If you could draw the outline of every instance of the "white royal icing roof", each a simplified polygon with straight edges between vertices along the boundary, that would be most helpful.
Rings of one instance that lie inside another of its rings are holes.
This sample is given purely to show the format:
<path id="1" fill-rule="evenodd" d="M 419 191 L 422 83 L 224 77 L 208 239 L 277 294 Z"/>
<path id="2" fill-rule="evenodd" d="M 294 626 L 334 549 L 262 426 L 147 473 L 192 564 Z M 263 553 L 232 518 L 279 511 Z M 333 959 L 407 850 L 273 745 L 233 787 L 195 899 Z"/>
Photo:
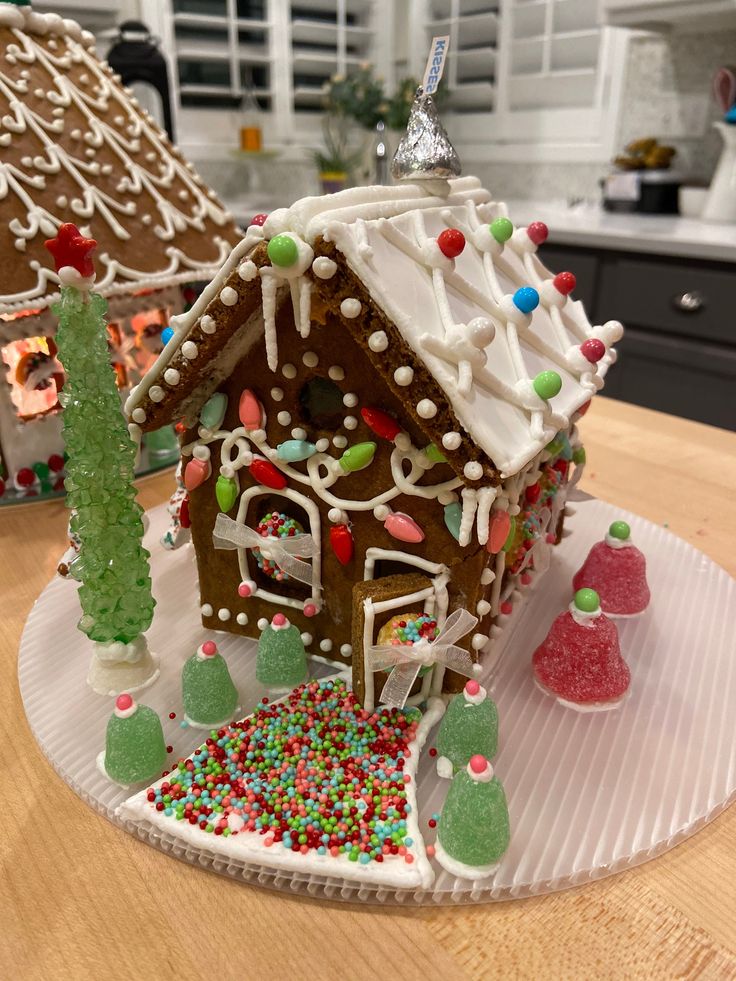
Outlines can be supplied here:
<path id="1" fill-rule="evenodd" d="M 503 246 L 490 235 L 490 221 L 507 213 L 504 204 L 494 203 L 475 177 L 465 177 L 446 183 L 447 194 L 439 197 L 420 184 L 355 188 L 332 195 L 305 198 L 271 214 L 262 229 L 253 227 L 193 309 L 177 320 L 177 341 L 184 339 L 239 259 L 262 238 L 288 233 L 300 242 L 300 255 L 321 237 L 334 243 L 370 294 L 435 379 L 470 439 L 487 454 L 505 477 L 517 473 L 545 447 L 559 430 L 568 428 L 573 414 L 603 385 L 603 376 L 616 355 L 608 346 L 620 338 L 621 328 L 615 321 L 596 329 L 591 327 L 581 303 L 561 294 L 552 283 L 553 277 L 536 256 L 536 246 L 522 227 Z M 437 236 L 448 227 L 462 230 L 467 243 L 456 261 L 444 257 L 437 244 Z M 560 393 L 548 402 L 537 396 L 532 383 L 537 373 L 553 369 L 563 381 Z M 263 307 L 270 366 L 274 371 L 278 362 L 274 295 Z M 176 347 L 172 342 L 126 405 L 128 413 L 139 403 Z M 274 290 L 279 276 L 307 286 L 302 262 L 297 269 L 265 268 L 264 287 Z M 513 293 L 525 285 L 539 292 L 539 306 L 528 316 L 513 303 Z M 592 337 L 603 341 L 607 350 L 598 364 L 591 364 L 581 353 L 580 344 Z"/>

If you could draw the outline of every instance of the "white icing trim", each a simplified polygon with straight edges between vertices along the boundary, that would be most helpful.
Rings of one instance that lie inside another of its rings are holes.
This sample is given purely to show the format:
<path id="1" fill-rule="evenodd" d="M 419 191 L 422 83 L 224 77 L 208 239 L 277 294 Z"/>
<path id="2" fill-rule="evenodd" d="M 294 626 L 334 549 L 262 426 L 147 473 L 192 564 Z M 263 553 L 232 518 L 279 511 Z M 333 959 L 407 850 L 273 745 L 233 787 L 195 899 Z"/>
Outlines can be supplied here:
<path id="1" fill-rule="evenodd" d="M 449 856 L 438 839 L 434 845 L 435 851 L 434 856 L 443 869 L 455 876 L 472 880 L 477 880 L 485 878 L 495 873 L 500 865 L 500 862 L 495 863 L 484 866 L 472 867 L 458 861 Z"/>

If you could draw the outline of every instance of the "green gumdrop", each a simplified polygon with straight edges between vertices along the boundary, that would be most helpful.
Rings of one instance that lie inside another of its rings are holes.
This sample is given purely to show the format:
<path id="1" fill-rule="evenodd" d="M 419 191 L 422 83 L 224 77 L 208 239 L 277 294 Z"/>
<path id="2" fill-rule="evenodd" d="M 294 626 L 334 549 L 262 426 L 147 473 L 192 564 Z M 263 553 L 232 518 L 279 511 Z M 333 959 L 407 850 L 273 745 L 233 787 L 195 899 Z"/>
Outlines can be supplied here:
<path id="1" fill-rule="evenodd" d="M 508 848 L 510 833 L 508 809 L 505 793 L 499 780 L 495 777 L 489 782 L 475 781 L 463 767 L 455 776 L 442 809 L 438 829 L 438 840 L 448 855 L 457 861 L 472 867 L 480 867 L 496 863 Z"/>
<path id="2" fill-rule="evenodd" d="M 434 443 L 431 443 L 425 448 L 425 452 L 429 460 L 434 463 L 446 463 L 447 459 Z"/>
<path id="3" fill-rule="evenodd" d="M 219 653 L 212 656 L 200 659 L 196 654 L 185 663 L 182 672 L 182 692 L 184 709 L 187 719 L 195 724 L 215 727 L 232 720 L 238 705 L 238 692 L 231 678 L 227 663 Z"/>
<path id="4" fill-rule="evenodd" d="M 582 612 L 594 612 L 600 608 L 600 601 L 598 593 L 594 590 L 589 588 L 581 588 L 575 593 L 574 600 L 576 608 Z"/>
<path id="5" fill-rule="evenodd" d="M 230 511 L 238 497 L 239 489 L 238 484 L 234 478 L 230 478 L 220 475 L 217 479 L 215 490 L 216 498 L 221 511 L 226 513 Z"/>
<path id="6" fill-rule="evenodd" d="M 452 502 L 444 506 L 444 520 L 447 528 L 455 539 L 459 540 L 460 527 L 462 516 L 462 508 L 459 502 Z"/>
<path id="7" fill-rule="evenodd" d="M 214 393 L 205 404 L 200 414 L 200 421 L 203 426 L 210 430 L 218 430 L 222 424 L 226 412 L 228 401 L 227 396 L 222 393 Z"/>
<path id="8" fill-rule="evenodd" d="M 270 259 L 273 264 L 281 267 L 288 267 L 293 265 L 297 262 L 298 256 L 298 248 L 294 239 L 287 235 L 281 234 L 271 239 L 267 247 L 267 252 Z"/>
<path id="9" fill-rule="evenodd" d="M 502 244 L 512 237 L 513 231 L 513 225 L 509 218 L 503 217 L 498 217 L 491 222 L 490 229 L 492 234 L 496 241 Z"/>
<path id="10" fill-rule="evenodd" d="M 293 624 L 281 629 L 275 629 L 270 625 L 264 629 L 259 640 L 256 667 L 256 677 L 259 682 L 269 688 L 277 690 L 290 690 L 304 681 L 307 673 L 306 653 L 298 628 Z"/>
<path id="11" fill-rule="evenodd" d="M 496 755 L 498 740 L 498 714 L 496 706 L 492 699 L 488 698 L 476 705 L 466 700 L 465 695 L 461 692 L 451 700 L 443 717 L 437 737 L 436 746 L 439 756 L 448 757 L 456 771 L 467 765 L 472 755 L 481 754 L 490 760 Z"/>
<path id="12" fill-rule="evenodd" d="M 149 707 L 140 704 L 129 718 L 120 718 L 113 713 L 107 724 L 104 768 L 111 780 L 121 784 L 128 785 L 155 779 L 166 769 L 167 757 L 165 741 L 159 716 Z"/>
<path id="13" fill-rule="evenodd" d="M 37 475 L 40 481 L 47 481 L 50 474 L 50 468 L 48 464 L 44 462 L 38 462 L 33 464 L 32 468 L 33 472 Z"/>
<path id="14" fill-rule="evenodd" d="M 614 538 L 624 541 L 628 540 L 630 536 L 630 526 L 625 522 L 621 520 L 617 520 L 612 523 L 609 528 L 609 535 Z"/>

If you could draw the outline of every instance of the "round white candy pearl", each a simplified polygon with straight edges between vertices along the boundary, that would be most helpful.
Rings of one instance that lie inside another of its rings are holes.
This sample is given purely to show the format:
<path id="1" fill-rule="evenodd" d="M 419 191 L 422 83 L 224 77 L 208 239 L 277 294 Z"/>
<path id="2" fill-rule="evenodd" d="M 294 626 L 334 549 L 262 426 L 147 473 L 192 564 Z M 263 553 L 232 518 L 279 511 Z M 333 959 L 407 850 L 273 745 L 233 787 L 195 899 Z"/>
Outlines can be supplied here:
<path id="1" fill-rule="evenodd" d="M 418 415 L 422 418 L 427 419 L 433 418 L 437 413 L 437 407 L 434 402 L 428 399 L 422 399 L 417 405 L 416 407 Z"/>
<path id="2" fill-rule="evenodd" d="M 383 331 L 376 331 L 371 334 L 368 339 L 368 345 L 371 351 L 378 353 L 385 351 L 388 346 L 388 339 L 386 333 Z"/>
<path id="3" fill-rule="evenodd" d="M 363 306 L 357 298 L 346 298 L 341 302 L 340 309 L 342 315 L 349 319 L 353 319 L 359 316 Z"/>
<path id="4" fill-rule="evenodd" d="M 396 383 L 401 386 L 407 386 L 412 383 L 414 376 L 414 370 L 409 366 L 401 366 L 394 371 L 394 379 Z"/>
<path id="5" fill-rule="evenodd" d="M 458 448 L 461 444 L 461 435 L 457 432 L 451 431 L 445 433 L 442 438 L 442 444 L 445 449 L 454 450 Z"/>
<path id="6" fill-rule="evenodd" d="M 471 461 L 466 463 L 463 470 L 465 477 L 471 480 L 479 480 L 483 475 L 483 467 L 478 461 Z"/>

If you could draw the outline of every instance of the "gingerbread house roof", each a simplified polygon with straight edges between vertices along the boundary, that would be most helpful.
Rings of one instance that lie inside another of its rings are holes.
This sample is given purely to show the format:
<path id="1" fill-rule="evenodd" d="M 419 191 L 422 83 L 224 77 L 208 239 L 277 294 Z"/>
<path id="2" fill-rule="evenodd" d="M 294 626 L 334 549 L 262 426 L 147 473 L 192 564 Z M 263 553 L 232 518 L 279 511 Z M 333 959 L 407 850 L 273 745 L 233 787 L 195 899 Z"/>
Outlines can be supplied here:
<path id="1" fill-rule="evenodd" d="M 493 234 L 490 223 L 506 214 L 505 205 L 495 203 L 474 177 L 451 181 L 439 197 L 418 184 L 353 189 L 329 196 L 305 198 L 270 215 L 263 227 L 252 226 L 192 310 L 178 318 L 174 337 L 125 405 L 134 422 L 147 426 L 194 413 L 263 332 L 271 370 L 276 371 L 288 341 L 276 327 L 276 310 L 291 298 L 296 328 L 305 337 L 310 328 L 310 305 L 328 283 L 346 329 L 363 340 L 367 358 L 401 399 L 418 425 L 444 451 L 455 470 L 469 482 L 513 475 L 529 463 L 600 389 L 622 329 L 616 321 L 592 328 L 581 304 L 569 295 L 573 276 L 553 277 L 535 254 L 547 230 L 541 225 L 517 228 L 504 243 Z M 265 243 L 280 235 L 296 244 L 295 260 L 286 266 L 270 261 Z M 465 246 L 455 259 L 448 257 L 439 238 L 446 229 L 461 231 Z M 561 384 L 557 394 L 545 394 L 544 375 L 553 371 Z M 372 306 L 371 317 L 361 316 L 365 302 Z"/>
<path id="2" fill-rule="evenodd" d="M 47 306 L 56 297 L 58 280 L 44 243 L 64 221 L 73 221 L 97 240 L 98 289 L 106 295 L 141 291 L 193 280 L 208 280 L 221 265 L 240 236 L 232 218 L 151 118 L 94 52 L 94 38 L 73 21 L 0 2 L 0 313 Z"/>

